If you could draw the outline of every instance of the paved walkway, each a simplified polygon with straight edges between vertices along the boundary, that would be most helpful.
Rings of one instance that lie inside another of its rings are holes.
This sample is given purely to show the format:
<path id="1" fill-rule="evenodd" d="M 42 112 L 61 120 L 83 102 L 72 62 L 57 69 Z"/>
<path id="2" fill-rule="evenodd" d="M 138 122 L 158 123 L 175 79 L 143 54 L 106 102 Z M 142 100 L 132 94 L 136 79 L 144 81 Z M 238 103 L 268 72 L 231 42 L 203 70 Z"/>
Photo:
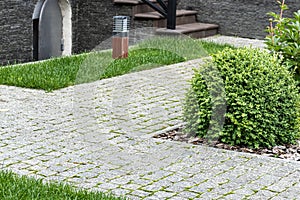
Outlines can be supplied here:
<path id="1" fill-rule="evenodd" d="M 114 193 L 118 195 L 125 195 L 133 199 L 256 199 L 300 199 L 300 163 L 247 154 L 228 151 L 176 142 L 165 141 L 151 138 L 154 134 L 169 127 L 173 127 L 181 123 L 181 106 L 186 90 L 190 85 L 186 82 L 192 77 L 192 68 L 199 65 L 201 59 L 188 62 L 126 75 L 114 78 L 67 88 L 49 93 L 42 91 L 4 86 L 0 86 L 0 165 L 2 169 L 10 169 L 20 174 L 24 174 L 51 180 L 65 181 L 80 187 Z M 226 38 L 231 40 L 235 38 Z"/>

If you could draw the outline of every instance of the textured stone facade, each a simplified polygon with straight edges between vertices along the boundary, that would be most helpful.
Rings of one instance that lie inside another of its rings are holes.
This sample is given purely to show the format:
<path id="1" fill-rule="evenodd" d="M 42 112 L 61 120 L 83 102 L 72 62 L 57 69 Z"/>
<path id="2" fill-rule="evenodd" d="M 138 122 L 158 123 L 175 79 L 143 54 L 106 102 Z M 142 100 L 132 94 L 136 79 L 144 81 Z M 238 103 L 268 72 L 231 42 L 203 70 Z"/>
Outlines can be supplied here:
<path id="1" fill-rule="evenodd" d="M 32 52 L 32 38 L 31 34 L 32 26 L 32 16 L 35 5 L 35 1 L 28 1 L 10 0 L 8 1 L 0 1 L 0 28 L 1 32 L 0 43 L 0 64 L 2 63 L 18 61 L 30 61 Z"/>
<path id="2" fill-rule="evenodd" d="M 202 22 L 218 24 L 220 28 L 219 30 L 220 34 L 263 39 L 266 34 L 264 30 L 268 24 L 268 16 L 265 14 L 270 11 L 278 11 L 278 7 L 275 0 L 225 0 L 221 1 L 217 0 L 178 0 L 178 8 L 198 10 L 198 20 Z M 106 40 L 106 47 L 110 44 L 108 40 L 112 34 L 112 17 L 116 15 L 131 15 L 132 11 L 130 6 L 115 5 L 112 0 L 69 0 L 72 10 L 72 53 L 78 53 L 91 50 Z M 32 17 L 36 4 L 39 0 L 6 0 L 0 2 L 0 29 L 1 33 L 0 42 L 0 65 L 17 62 L 23 62 L 32 61 L 33 36 Z M 289 15 L 300 8 L 299 0 L 290 0 L 288 3 L 290 10 L 286 12 Z M 146 21 L 132 23 L 132 28 L 139 28 L 145 25 L 148 27 L 152 24 Z"/>
<path id="3" fill-rule="evenodd" d="M 91 0 L 87 1 L 75 0 L 69 0 L 72 10 L 72 53 L 78 53 L 88 51 L 92 49 L 103 41 L 112 36 L 112 18 L 116 15 L 130 15 L 131 10 L 129 6 L 115 6 L 111 0 Z M 38 0 L 8 0 L 4 1 L 0 1 L 0 28 L 1 32 L 0 43 L 0 65 L 4 65 L 10 63 L 15 63 L 32 61 L 32 48 L 33 38 L 32 16 L 34 12 L 35 6 Z"/>
<path id="4" fill-rule="evenodd" d="M 97 0 L 81 1 L 77 0 L 77 20 L 76 24 L 77 26 L 77 30 L 74 30 L 75 34 L 76 44 L 75 52 L 80 52 L 93 49 L 95 46 L 100 45 L 104 41 L 108 39 L 112 36 L 113 24 L 113 16 L 120 15 L 131 15 L 131 6 L 122 6 L 113 4 L 112 0 Z"/>
<path id="5" fill-rule="evenodd" d="M 206 23 L 213 23 L 219 25 L 219 33 L 225 35 L 237 36 L 244 37 L 252 38 L 261 39 L 265 38 L 266 34 L 265 30 L 269 23 L 268 21 L 269 17 L 266 13 L 272 11 L 278 13 L 279 9 L 278 5 L 275 0 L 207 0 L 179 0 L 179 8 L 190 9 L 198 11 L 198 21 Z M 291 16 L 293 12 L 294 12 L 300 9 L 300 0 L 290 0 L 286 2 L 290 9 L 285 12 L 285 16 Z"/>

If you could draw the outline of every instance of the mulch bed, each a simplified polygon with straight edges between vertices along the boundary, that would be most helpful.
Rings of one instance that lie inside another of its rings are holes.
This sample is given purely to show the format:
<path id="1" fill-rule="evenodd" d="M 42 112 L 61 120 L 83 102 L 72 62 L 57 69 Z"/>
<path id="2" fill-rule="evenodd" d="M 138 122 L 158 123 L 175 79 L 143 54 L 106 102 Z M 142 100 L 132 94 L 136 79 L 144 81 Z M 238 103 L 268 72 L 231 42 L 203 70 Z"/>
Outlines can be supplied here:
<path id="1" fill-rule="evenodd" d="M 187 134 L 182 133 L 182 127 L 166 132 L 167 133 L 162 133 L 154 136 L 154 138 L 158 138 L 173 141 L 177 141 L 184 142 L 196 145 L 204 145 L 216 148 L 230 150 L 234 151 L 250 153 L 255 154 L 283 159 L 287 159 L 296 161 L 300 161 L 300 141 L 297 141 L 297 144 L 295 145 L 276 146 L 272 148 L 266 148 L 252 149 L 245 147 L 236 146 L 232 146 L 227 144 L 225 144 L 219 141 L 209 141 L 206 139 L 196 137 L 192 137 Z"/>

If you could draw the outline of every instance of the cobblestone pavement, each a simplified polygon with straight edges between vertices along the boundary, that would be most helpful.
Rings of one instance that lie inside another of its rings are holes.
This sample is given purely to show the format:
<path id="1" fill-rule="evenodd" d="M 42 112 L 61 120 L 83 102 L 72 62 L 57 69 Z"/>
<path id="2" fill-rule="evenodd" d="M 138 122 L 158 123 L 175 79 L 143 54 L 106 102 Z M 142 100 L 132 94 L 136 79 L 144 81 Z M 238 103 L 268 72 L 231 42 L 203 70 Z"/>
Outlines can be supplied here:
<path id="1" fill-rule="evenodd" d="M 49 93 L 43 91 L 4 86 L 0 86 L 0 165 L 2 169 L 10 169 L 19 174 L 30 175 L 48 180 L 65 181 L 80 187 L 123 195 L 133 199 L 266 199 L 300 199 L 300 163 L 242 153 L 228 151 L 176 142 L 165 141 L 152 138 L 153 134 L 181 123 L 181 106 L 186 90 L 189 86 L 188 81 L 192 75 L 192 68 L 199 65 L 201 60 L 192 61 L 131 74 L 87 84 L 67 88 Z"/>
<path id="2" fill-rule="evenodd" d="M 243 38 L 228 36 L 219 35 L 215 36 L 204 38 L 204 40 L 212 41 L 218 43 L 225 44 L 223 43 L 231 44 L 237 47 L 244 47 L 244 46 L 256 48 L 263 48 L 266 46 L 263 41 L 264 40 L 253 39 Z"/>

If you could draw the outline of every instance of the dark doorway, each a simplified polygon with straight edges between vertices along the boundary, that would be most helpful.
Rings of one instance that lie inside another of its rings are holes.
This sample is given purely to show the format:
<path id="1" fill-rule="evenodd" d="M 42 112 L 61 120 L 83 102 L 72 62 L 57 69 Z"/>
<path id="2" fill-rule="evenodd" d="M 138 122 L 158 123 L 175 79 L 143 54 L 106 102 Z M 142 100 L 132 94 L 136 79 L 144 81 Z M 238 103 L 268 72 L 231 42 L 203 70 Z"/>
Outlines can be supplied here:
<path id="1" fill-rule="evenodd" d="M 38 53 L 39 46 L 38 44 L 39 38 L 39 19 L 33 19 L 33 60 L 36 61 L 38 60 L 39 51 Z"/>
<path id="2" fill-rule="evenodd" d="M 58 0 L 40 0 L 37 5 L 35 11 L 33 15 L 33 60 L 42 60 L 47 59 L 53 57 L 57 57 L 62 55 L 63 48 L 63 32 L 62 34 L 63 26 L 63 19 L 61 9 Z"/>

